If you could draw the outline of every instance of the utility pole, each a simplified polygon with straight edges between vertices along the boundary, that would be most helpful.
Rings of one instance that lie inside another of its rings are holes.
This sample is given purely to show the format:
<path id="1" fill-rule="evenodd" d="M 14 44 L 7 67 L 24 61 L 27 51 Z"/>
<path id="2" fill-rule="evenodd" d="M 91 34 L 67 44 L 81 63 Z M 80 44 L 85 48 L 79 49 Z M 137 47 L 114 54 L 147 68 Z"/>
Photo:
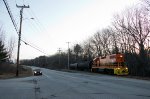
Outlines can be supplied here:
<path id="1" fill-rule="evenodd" d="M 148 38 L 148 50 L 149 48 L 149 42 L 150 40 Z"/>
<path id="2" fill-rule="evenodd" d="M 20 44 L 21 38 L 21 31 L 22 25 L 22 21 L 23 15 L 22 17 L 24 7 L 25 8 L 29 8 L 29 4 L 28 6 L 22 5 L 24 6 L 20 6 L 16 5 L 17 8 L 21 8 L 20 11 L 20 25 L 18 37 L 18 45 L 17 58 L 17 66 L 16 75 L 18 78 L 19 74 L 19 59 L 20 49 L 20 45 L 21 43 Z"/>
<path id="3" fill-rule="evenodd" d="M 91 57 L 91 56 L 90 53 L 91 55 L 90 50 L 90 44 L 89 42 L 88 54 L 88 61 L 90 61 Z"/>
<path id="4" fill-rule="evenodd" d="M 148 60 L 150 55 L 150 51 L 149 42 L 150 40 L 148 38 L 148 48 L 147 52 L 148 58 Z"/>
<path id="5" fill-rule="evenodd" d="M 69 64 L 70 58 L 70 54 L 69 43 L 71 42 L 67 42 L 68 44 L 68 70 L 69 68 L 70 62 Z"/>
<path id="6" fill-rule="evenodd" d="M 61 48 L 58 49 L 59 55 L 59 67 L 60 65 L 60 58 L 61 52 Z"/>

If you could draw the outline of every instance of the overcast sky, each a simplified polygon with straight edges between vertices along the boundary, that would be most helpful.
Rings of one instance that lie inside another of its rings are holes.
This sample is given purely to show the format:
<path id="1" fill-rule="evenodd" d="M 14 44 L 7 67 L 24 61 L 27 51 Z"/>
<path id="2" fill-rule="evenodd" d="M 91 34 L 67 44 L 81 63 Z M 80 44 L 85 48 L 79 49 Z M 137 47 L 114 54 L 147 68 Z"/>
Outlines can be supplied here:
<path id="1" fill-rule="evenodd" d="M 67 43 L 65 42 L 71 42 L 69 46 L 73 46 L 76 43 L 80 43 L 92 36 L 95 33 L 99 30 L 108 26 L 111 25 L 112 20 L 114 15 L 121 12 L 127 8 L 129 8 L 134 5 L 138 3 L 138 0 L 7 0 L 13 15 L 15 19 L 18 26 L 19 28 L 19 11 L 20 9 L 16 7 L 16 4 L 21 5 L 25 4 L 30 6 L 30 8 L 26 8 L 24 9 L 23 18 L 22 35 L 22 39 L 26 41 L 33 46 L 37 46 L 40 50 L 44 51 L 48 55 L 52 55 L 56 53 L 59 47 L 60 48 L 64 51 L 67 50 Z M 13 37 L 16 41 L 14 53 L 16 53 L 17 45 L 17 33 L 16 33 L 12 23 L 3 2 L 3 0 L 1 0 L 0 3 L 0 25 L 2 25 L 4 32 L 5 30 L 5 35 L 6 39 L 10 39 L 10 37 Z M 20 58 L 23 59 L 29 59 L 37 57 L 44 54 L 23 43 L 21 43 L 21 51 Z M 29 18 L 34 18 L 34 20 L 33 20 Z M 14 55 L 14 58 L 16 58 L 16 55 Z"/>

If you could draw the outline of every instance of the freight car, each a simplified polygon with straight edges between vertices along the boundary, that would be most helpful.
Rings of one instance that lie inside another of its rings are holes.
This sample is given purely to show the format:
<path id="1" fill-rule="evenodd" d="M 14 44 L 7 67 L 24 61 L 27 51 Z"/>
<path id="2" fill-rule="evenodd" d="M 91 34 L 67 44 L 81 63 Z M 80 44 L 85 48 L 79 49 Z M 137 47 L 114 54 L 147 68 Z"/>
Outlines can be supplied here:
<path id="1" fill-rule="evenodd" d="M 85 61 L 81 62 L 70 64 L 70 69 L 79 70 L 87 70 L 87 71 L 91 70 L 92 62 L 93 61 Z"/>
<path id="2" fill-rule="evenodd" d="M 124 54 L 111 54 L 113 55 L 108 55 L 104 57 L 98 57 L 93 60 L 93 62 L 91 70 L 93 72 L 102 72 L 110 74 L 121 75 L 127 75 L 128 73 L 128 69 L 126 65 L 125 64 Z"/>
<path id="3" fill-rule="evenodd" d="M 78 67 L 78 63 L 73 63 L 69 65 L 69 68 L 75 70 L 79 69 L 76 67 Z"/>

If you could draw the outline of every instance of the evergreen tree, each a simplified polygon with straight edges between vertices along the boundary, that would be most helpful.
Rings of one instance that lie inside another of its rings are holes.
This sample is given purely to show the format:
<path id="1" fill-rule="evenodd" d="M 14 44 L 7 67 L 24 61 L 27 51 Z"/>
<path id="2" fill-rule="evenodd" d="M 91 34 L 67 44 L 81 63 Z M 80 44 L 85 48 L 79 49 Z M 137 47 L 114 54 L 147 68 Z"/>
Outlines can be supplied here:
<path id="1" fill-rule="evenodd" d="M 7 56 L 7 52 L 5 48 L 4 49 L 4 45 L 0 39 L 0 62 L 5 62 L 8 55 Z"/>

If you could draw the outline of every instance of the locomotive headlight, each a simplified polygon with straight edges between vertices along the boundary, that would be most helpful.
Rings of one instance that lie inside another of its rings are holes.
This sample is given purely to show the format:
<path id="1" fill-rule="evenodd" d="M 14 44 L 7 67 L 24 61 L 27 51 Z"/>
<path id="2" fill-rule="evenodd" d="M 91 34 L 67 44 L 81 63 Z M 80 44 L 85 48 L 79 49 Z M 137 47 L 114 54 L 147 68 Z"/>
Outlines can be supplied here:
<path id="1" fill-rule="evenodd" d="M 119 69 L 121 68 L 116 68 Z"/>
<path id="2" fill-rule="evenodd" d="M 120 57 L 123 57 L 121 54 Z"/>
<path id="3" fill-rule="evenodd" d="M 129 69 L 127 67 L 124 69 Z"/>

